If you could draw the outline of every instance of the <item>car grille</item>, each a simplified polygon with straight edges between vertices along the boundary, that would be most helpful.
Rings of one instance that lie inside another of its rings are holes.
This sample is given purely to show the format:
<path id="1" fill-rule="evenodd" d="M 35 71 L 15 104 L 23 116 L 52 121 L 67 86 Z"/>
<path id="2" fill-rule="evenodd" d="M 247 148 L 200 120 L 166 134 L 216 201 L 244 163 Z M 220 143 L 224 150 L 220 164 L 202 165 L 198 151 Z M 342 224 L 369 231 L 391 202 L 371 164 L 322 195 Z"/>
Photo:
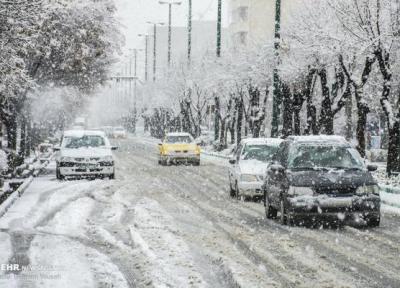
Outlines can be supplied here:
<path id="1" fill-rule="evenodd" d="M 354 195 L 356 192 L 356 188 L 352 187 L 316 187 L 315 190 L 316 193 L 319 194 L 338 195 L 342 196 L 347 195 Z"/>

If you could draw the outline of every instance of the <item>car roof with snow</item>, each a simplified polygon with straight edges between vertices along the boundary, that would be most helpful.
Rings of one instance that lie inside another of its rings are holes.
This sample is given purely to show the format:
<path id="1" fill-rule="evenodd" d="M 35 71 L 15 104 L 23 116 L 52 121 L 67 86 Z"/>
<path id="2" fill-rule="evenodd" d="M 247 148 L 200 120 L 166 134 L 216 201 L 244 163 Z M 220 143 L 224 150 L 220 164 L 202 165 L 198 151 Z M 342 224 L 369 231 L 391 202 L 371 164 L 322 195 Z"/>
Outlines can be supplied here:
<path id="1" fill-rule="evenodd" d="M 243 139 L 242 142 L 243 145 L 263 145 L 267 144 L 268 145 L 279 146 L 283 141 L 282 139 L 274 138 L 246 138 L 248 139 Z"/>
<path id="2" fill-rule="evenodd" d="M 345 146 L 351 146 L 350 144 L 344 137 L 335 135 L 318 135 L 314 136 L 291 136 L 287 138 L 287 139 L 296 143 L 303 144 L 309 143 L 322 144 L 336 145 Z"/>
<path id="3" fill-rule="evenodd" d="M 169 136 L 174 137 L 183 137 L 190 136 L 188 137 L 192 136 L 188 133 L 184 132 L 170 132 L 172 133 L 167 133 L 166 136 L 171 137 Z"/>
<path id="4" fill-rule="evenodd" d="M 68 130 L 64 132 L 64 137 L 82 137 L 86 135 L 87 136 L 98 136 L 105 137 L 105 133 L 103 131 L 89 130 Z"/>

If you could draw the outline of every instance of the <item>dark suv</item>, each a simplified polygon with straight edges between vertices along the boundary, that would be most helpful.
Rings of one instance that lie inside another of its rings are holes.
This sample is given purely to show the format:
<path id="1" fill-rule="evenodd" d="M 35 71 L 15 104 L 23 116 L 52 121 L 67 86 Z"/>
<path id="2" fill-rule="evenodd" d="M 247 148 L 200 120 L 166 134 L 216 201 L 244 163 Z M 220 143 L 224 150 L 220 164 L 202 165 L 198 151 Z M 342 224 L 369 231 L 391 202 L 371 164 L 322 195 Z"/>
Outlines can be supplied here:
<path id="1" fill-rule="evenodd" d="M 282 224 L 292 224 L 301 220 L 332 220 L 339 223 L 349 218 L 363 219 L 368 226 L 379 226 L 380 220 L 380 204 L 379 187 L 370 172 L 376 170 L 377 166 L 365 165 L 360 155 L 343 137 L 335 136 L 301 136 L 297 137 L 290 137 L 281 144 L 271 163 L 268 166 L 263 188 L 264 192 L 264 202 L 267 219 L 276 218 L 279 211 Z"/>

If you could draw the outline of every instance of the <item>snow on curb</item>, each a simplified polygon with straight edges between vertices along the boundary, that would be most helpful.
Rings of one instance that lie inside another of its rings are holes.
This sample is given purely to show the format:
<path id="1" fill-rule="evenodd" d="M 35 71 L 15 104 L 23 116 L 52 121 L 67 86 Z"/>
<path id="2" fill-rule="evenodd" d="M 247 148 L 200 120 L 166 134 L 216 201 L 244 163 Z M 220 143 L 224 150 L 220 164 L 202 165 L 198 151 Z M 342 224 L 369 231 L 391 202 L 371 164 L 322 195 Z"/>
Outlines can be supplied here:
<path id="1" fill-rule="evenodd" d="M 18 189 L 11 194 L 0 206 L 0 217 L 2 217 L 13 204 L 25 191 L 31 183 L 35 177 L 31 176 L 25 180 Z"/>
<path id="2" fill-rule="evenodd" d="M 386 193 L 395 194 L 399 194 L 400 196 L 400 188 L 395 187 L 388 185 L 380 185 L 381 192 L 382 191 Z"/>

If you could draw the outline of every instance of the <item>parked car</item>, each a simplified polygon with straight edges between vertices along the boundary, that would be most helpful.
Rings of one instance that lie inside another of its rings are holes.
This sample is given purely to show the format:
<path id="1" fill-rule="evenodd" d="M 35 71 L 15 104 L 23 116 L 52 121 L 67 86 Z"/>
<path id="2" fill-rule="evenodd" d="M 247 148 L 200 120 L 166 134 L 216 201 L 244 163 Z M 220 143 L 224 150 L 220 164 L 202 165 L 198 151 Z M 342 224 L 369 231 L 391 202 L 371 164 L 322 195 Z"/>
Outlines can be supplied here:
<path id="1" fill-rule="evenodd" d="M 290 137 L 281 144 L 271 163 L 267 169 L 264 185 L 264 204 L 267 218 L 275 218 L 279 212 L 281 224 L 284 224 L 310 220 L 324 220 L 340 223 L 348 219 L 358 220 L 363 219 L 368 226 L 379 226 L 380 220 L 380 204 L 379 187 L 369 171 L 375 171 L 378 167 L 371 165 L 365 165 L 363 160 L 357 150 L 350 145 L 343 137 L 335 136 L 305 136 L 303 137 Z"/>
<path id="2" fill-rule="evenodd" d="M 233 157 L 229 160 L 230 164 L 229 171 L 229 180 L 230 196 L 239 198 L 259 196 L 263 196 L 262 186 L 267 164 L 272 158 L 282 140 L 278 139 L 264 138 L 255 138 L 253 139 L 246 139 L 241 141 L 240 145 L 237 146 L 234 152 Z"/>
<path id="3" fill-rule="evenodd" d="M 108 177 L 111 179 L 115 179 L 115 168 L 112 150 L 116 150 L 117 148 L 110 145 L 109 141 L 103 132 L 97 131 L 90 131 L 84 130 L 80 131 L 72 130 L 64 133 L 60 147 L 55 148 L 57 152 L 56 161 L 56 173 L 57 179 L 63 179 L 66 177 Z"/>
<path id="4" fill-rule="evenodd" d="M 38 145 L 38 154 L 39 160 L 42 164 L 43 163 L 47 161 L 50 161 L 52 156 L 53 156 L 53 144 L 50 144 L 49 142 L 45 142 Z"/>
<path id="5" fill-rule="evenodd" d="M 113 138 L 120 138 L 125 139 L 127 136 L 126 130 L 122 127 L 115 127 L 113 130 Z"/>
<path id="6" fill-rule="evenodd" d="M 188 133 L 168 133 L 166 135 L 161 143 L 159 143 L 159 164 L 164 165 L 171 163 L 180 163 L 182 162 L 187 163 L 191 163 L 196 166 L 200 165 L 200 155 L 201 151 L 200 146 L 196 144 L 192 136 Z"/>

